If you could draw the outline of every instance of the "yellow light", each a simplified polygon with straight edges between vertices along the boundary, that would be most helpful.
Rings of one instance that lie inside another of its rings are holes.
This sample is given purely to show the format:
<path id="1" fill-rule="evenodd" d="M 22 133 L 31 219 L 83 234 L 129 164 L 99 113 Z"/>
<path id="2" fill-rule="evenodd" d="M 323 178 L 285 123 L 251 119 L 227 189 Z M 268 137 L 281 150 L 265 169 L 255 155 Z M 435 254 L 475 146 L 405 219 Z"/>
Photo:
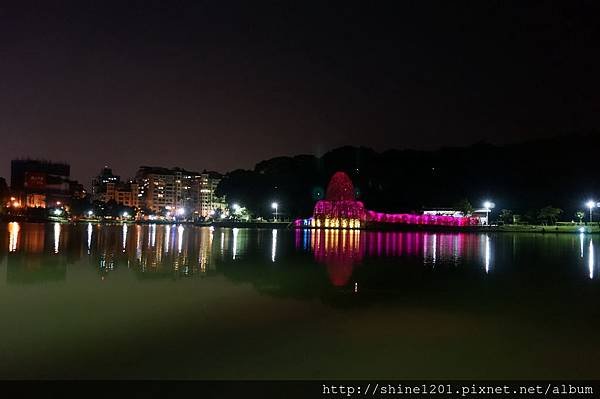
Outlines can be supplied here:
<path id="1" fill-rule="evenodd" d="M 18 238 L 20 229 L 20 225 L 16 222 L 12 222 L 8 224 L 9 238 L 9 252 L 13 252 L 16 251 L 18 242 Z"/>

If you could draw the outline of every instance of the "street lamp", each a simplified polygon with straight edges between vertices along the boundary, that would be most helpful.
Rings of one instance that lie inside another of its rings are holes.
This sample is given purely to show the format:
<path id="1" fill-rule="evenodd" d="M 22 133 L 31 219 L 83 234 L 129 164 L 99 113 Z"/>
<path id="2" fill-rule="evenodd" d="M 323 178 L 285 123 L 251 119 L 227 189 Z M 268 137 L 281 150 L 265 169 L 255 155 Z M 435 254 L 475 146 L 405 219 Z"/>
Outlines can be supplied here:
<path id="1" fill-rule="evenodd" d="M 274 214 L 275 216 L 274 221 L 278 220 L 277 219 L 278 211 L 278 204 L 277 202 L 273 202 L 271 205 L 271 206 L 274 210 Z"/>
<path id="2" fill-rule="evenodd" d="M 591 200 L 589 200 L 586 204 L 586 205 L 589 209 L 590 215 L 589 219 L 590 223 L 592 222 L 593 218 L 592 212 L 593 208 L 597 205 L 595 201 Z"/>
<path id="3" fill-rule="evenodd" d="M 488 226 L 489 224 L 489 214 L 491 211 L 491 209 L 495 207 L 495 205 L 494 203 L 489 201 L 485 201 L 483 205 L 485 209 L 486 213 L 486 221 Z"/>

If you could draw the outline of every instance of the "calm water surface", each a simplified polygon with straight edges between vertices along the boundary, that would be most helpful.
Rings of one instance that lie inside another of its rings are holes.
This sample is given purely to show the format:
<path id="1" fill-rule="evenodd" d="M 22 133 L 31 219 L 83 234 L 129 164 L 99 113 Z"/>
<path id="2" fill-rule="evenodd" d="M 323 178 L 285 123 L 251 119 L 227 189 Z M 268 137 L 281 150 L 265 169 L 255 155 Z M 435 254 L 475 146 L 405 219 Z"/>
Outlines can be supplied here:
<path id="1" fill-rule="evenodd" d="M 382 233 L 373 232 L 234 229 L 214 229 L 185 226 L 112 226 L 9 223 L 0 226 L 0 377 L 85 378 L 428 378 L 600 378 L 600 288 L 597 263 L 600 238 L 586 235 Z"/>

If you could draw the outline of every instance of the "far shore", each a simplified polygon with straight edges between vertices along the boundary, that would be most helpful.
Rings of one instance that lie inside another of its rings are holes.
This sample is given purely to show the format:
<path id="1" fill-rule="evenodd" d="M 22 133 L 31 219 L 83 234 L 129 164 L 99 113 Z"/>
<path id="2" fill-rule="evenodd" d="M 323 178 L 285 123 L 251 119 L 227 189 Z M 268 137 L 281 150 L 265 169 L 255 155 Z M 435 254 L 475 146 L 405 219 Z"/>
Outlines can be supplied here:
<path id="1" fill-rule="evenodd" d="M 578 234 L 582 233 L 589 234 L 595 234 L 600 233 L 600 226 L 598 222 L 591 224 L 571 224 L 549 225 L 505 225 L 459 226 L 425 225 L 402 225 L 386 224 L 370 225 L 366 227 L 366 230 L 396 231 L 400 230 L 417 231 L 426 231 L 469 232 L 477 233 L 479 232 L 502 233 L 537 233 L 544 234 L 548 233 L 571 234 Z"/>
<path id="2" fill-rule="evenodd" d="M 592 222 L 594 223 L 574 224 L 540 225 L 518 225 L 464 226 L 420 225 L 372 223 L 358 230 L 373 231 L 408 231 L 431 232 L 450 232 L 479 233 L 483 232 L 494 233 L 532 233 L 549 234 L 553 233 L 562 234 L 600 234 L 600 222 Z M 63 218 L 38 219 L 30 218 L 6 218 L 0 218 L 0 221 L 7 222 L 42 223 L 86 223 L 110 225 L 115 224 L 163 224 L 168 225 L 177 224 L 190 225 L 202 227 L 239 228 L 295 228 L 292 222 L 286 221 L 215 221 L 209 222 L 175 221 L 151 221 L 117 220 L 79 219 L 70 221 Z M 299 227 L 299 229 L 316 229 L 309 227 Z"/>

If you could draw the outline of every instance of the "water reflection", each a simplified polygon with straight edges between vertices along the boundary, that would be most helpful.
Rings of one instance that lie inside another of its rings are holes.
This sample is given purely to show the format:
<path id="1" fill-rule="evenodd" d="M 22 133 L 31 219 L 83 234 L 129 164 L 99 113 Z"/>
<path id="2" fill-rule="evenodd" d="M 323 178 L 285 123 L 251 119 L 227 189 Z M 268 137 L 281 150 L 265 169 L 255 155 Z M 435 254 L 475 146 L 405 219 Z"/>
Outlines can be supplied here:
<path id="1" fill-rule="evenodd" d="M 239 230 L 238 228 L 233 228 L 233 242 L 232 259 L 236 260 L 235 259 L 237 254 L 237 242 L 238 238 Z"/>
<path id="2" fill-rule="evenodd" d="M 164 252 L 165 254 L 169 252 L 169 246 L 171 239 L 170 235 L 171 233 L 171 227 L 172 226 L 168 225 L 166 226 L 165 227 L 163 240 L 164 244 Z"/>
<path id="3" fill-rule="evenodd" d="M 127 224 L 123 224 L 122 229 L 122 251 L 125 252 L 127 244 L 128 225 Z"/>
<path id="4" fill-rule="evenodd" d="M 61 225 L 60 223 L 54 223 L 54 251 L 55 253 L 59 253 L 60 245 Z"/>
<path id="5" fill-rule="evenodd" d="M 588 262 L 589 278 L 593 280 L 594 274 L 594 252 L 593 241 L 594 240 L 590 239 L 588 253 Z"/>
<path id="6" fill-rule="evenodd" d="M 19 235 L 20 227 L 19 223 L 15 222 L 12 222 L 8 224 L 9 237 L 9 252 L 13 252 L 17 250 L 18 244 Z"/>
<path id="7" fill-rule="evenodd" d="M 214 228 L 211 226 L 209 229 L 209 234 L 201 234 L 199 243 L 200 249 L 198 253 L 198 263 L 201 273 L 206 273 L 208 268 L 209 263 L 209 259 L 211 258 L 213 239 L 214 239 Z"/>
<path id="8" fill-rule="evenodd" d="M 485 272 L 489 274 L 490 266 L 491 251 L 490 246 L 490 238 L 488 234 L 486 234 L 485 237 L 485 248 L 484 252 L 485 266 Z"/>
<path id="9" fill-rule="evenodd" d="M 271 261 L 274 262 L 275 262 L 276 257 L 277 243 L 277 229 L 273 229 L 272 232 L 272 242 L 271 257 Z"/>
<path id="10" fill-rule="evenodd" d="M 183 225 L 179 225 L 178 228 L 177 233 L 178 253 L 181 254 L 183 246 L 183 234 L 185 229 Z"/>
<path id="11" fill-rule="evenodd" d="M 362 363 L 374 363 L 362 355 L 375 353 L 382 362 L 381 370 L 393 370 L 399 359 L 408 355 L 406 370 L 431 368 L 422 355 L 436 355 L 441 347 L 452 347 L 447 357 L 437 359 L 453 370 L 456 356 L 478 354 L 466 360 L 488 373 L 489 357 L 507 352 L 510 347 L 529 354 L 520 362 L 541 368 L 548 377 L 545 366 L 549 346 L 559 348 L 551 357 L 558 359 L 582 359 L 592 366 L 598 354 L 591 350 L 596 332 L 594 300 L 600 292 L 599 279 L 595 278 L 595 248 L 599 236 L 558 234 L 460 234 L 403 232 L 335 231 L 203 228 L 187 225 L 94 225 L 82 224 L 47 224 L 0 224 L 0 290 L 3 300 L 5 369 L 28 370 L 36 363 L 86 379 L 107 368 L 107 377 L 162 371 L 158 377 L 177 375 L 203 377 L 215 365 L 267 353 L 276 341 L 282 349 L 265 361 L 276 371 L 283 360 L 305 356 L 327 362 L 332 349 L 351 348 Z M 173 359 L 197 349 L 193 358 L 204 359 L 205 369 L 199 369 L 194 361 L 181 370 Z M 235 348 L 249 348 L 246 354 L 222 357 L 233 336 L 249 338 Z M 80 355 L 71 370 L 66 362 L 46 363 L 75 348 Z M 504 373 L 516 366 L 511 356 L 498 357 Z M 345 370 L 343 362 L 331 363 L 330 373 Z M 138 360 L 121 368 L 120 356 Z M 310 365 L 304 371 L 309 378 L 315 371 Z M 347 370 L 358 373 L 355 364 L 350 364 Z M 513 375 L 528 373 L 525 366 Z M 461 342 L 475 345 L 465 350 Z M 37 366 L 34 371 L 49 375 Z M 290 355 L 294 343 L 299 349 Z M 77 369 L 89 370 L 80 376 Z"/>
<path id="12" fill-rule="evenodd" d="M 87 250 L 88 256 L 91 252 L 91 246 L 93 230 L 93 225 L 90 223 L 88 223 L 87 228 Z"/>
<path id="13" fill-rule="evenodd" d="M 8 259 L 7 281 L 16 282 L 24 280 L 23 274 L 31 273 L 39 276 L 32 281 L 44 280 L 43 264 L 55 265 L 51 280 L 58 281 L 66 275 L 66 266 L 85 256 L 86 262 L 91 262 L 102 278 L 110 278 L 112 272 L 121 268 L 131 269 L 139 279 L 201 277 L 222 272 L 230 264 L 246 265 L 248 276 L 265 269 L 266 265 L 274 262 L 284 267 L 272 269 L 285 271 L 293 257 L 308 253 L 322 267 L 320 272 L 326 272 L 331 286 L 348 286 L 355 291 L 368 289 L 357 270 L 375 272 L 367 263 L 382 257 L 396 270 L 418 267 L 421 272 L 443 273 L 449 269 L 468 270 L 473 273 L 493 275 L 507 268 L 525 251 L 546 251 L 558 251 L 555 243 L 560 243 L 576 266 L 571 269 L 585 279 L 595 279 L 595 246 L 591 235 L 507 235 L 406 232 L 379 232 L 348 230 L 288 230 L 219 229 L 177 225 L 129 225 L 107 226 L 87 224 L 77 225 L 8 223 L 0 233 L 3 244 L 0 254 Z M 562 256 L 560 252 L 553 252 L 555 256 Z M 566 264 L 574 265 L 565 257 Z"/>
<path id="14" fill-rule="evenodd" d="M 152 224 L 150 227 L 150 232 L 151 238 L 150 242 L 152 247 L 155 247 L 156 243 L 156 230 L 157 226 L 156 224 Z"/>
<path id="15" fill-rule="evenodd" d="M 490 273 L 492 262 L 492 241 L 489 235 L 453 233 L 384 232 L 377 232 L 346 230 L 296 230 L 296 249 L 305 250 L 310 242 L 310 248 L 318 262 L 326 265 L 332 284 L 339 286 L 347 285 L 351 278 L 354 267 L 362 262 L 363 258 L 373 258 L 382 257 L 410 259 L 415 258 L 420 258 L 425 266 L 435 268 L 438 263 L 457 266 L 460 262 L 477 260 L 486 273 Z"/>
<path id="16" fill-rule="evenodd" d="M 78 256 L 75 252 L 70 256 L 64 256 L 58 253 L 60 238 L 60 226 L 39 224 L 29 224 L 24 229 L 22 223 L 8 223 L 9 249 L 6 266 L 6 281 L 10 284 L 26 284 L 65 281 L 66 275 L 66 265 L 78 260 Z M 48 227 L 52 230 L 51 235 L 47 232 Z"/>
<path id="17" fill-rule="evenodd" d="M 364 253 L 364 243 L 361 239 L 361 232 L 353 230 L 331 230 L 315 230 L 311 236 L 311 248 L 317 262 L 325 264 L 328 272 L 331 283 L 335 286 L 343 286 L 347 285 L 352 275 L 354 265 L 362 260 Z"/>

